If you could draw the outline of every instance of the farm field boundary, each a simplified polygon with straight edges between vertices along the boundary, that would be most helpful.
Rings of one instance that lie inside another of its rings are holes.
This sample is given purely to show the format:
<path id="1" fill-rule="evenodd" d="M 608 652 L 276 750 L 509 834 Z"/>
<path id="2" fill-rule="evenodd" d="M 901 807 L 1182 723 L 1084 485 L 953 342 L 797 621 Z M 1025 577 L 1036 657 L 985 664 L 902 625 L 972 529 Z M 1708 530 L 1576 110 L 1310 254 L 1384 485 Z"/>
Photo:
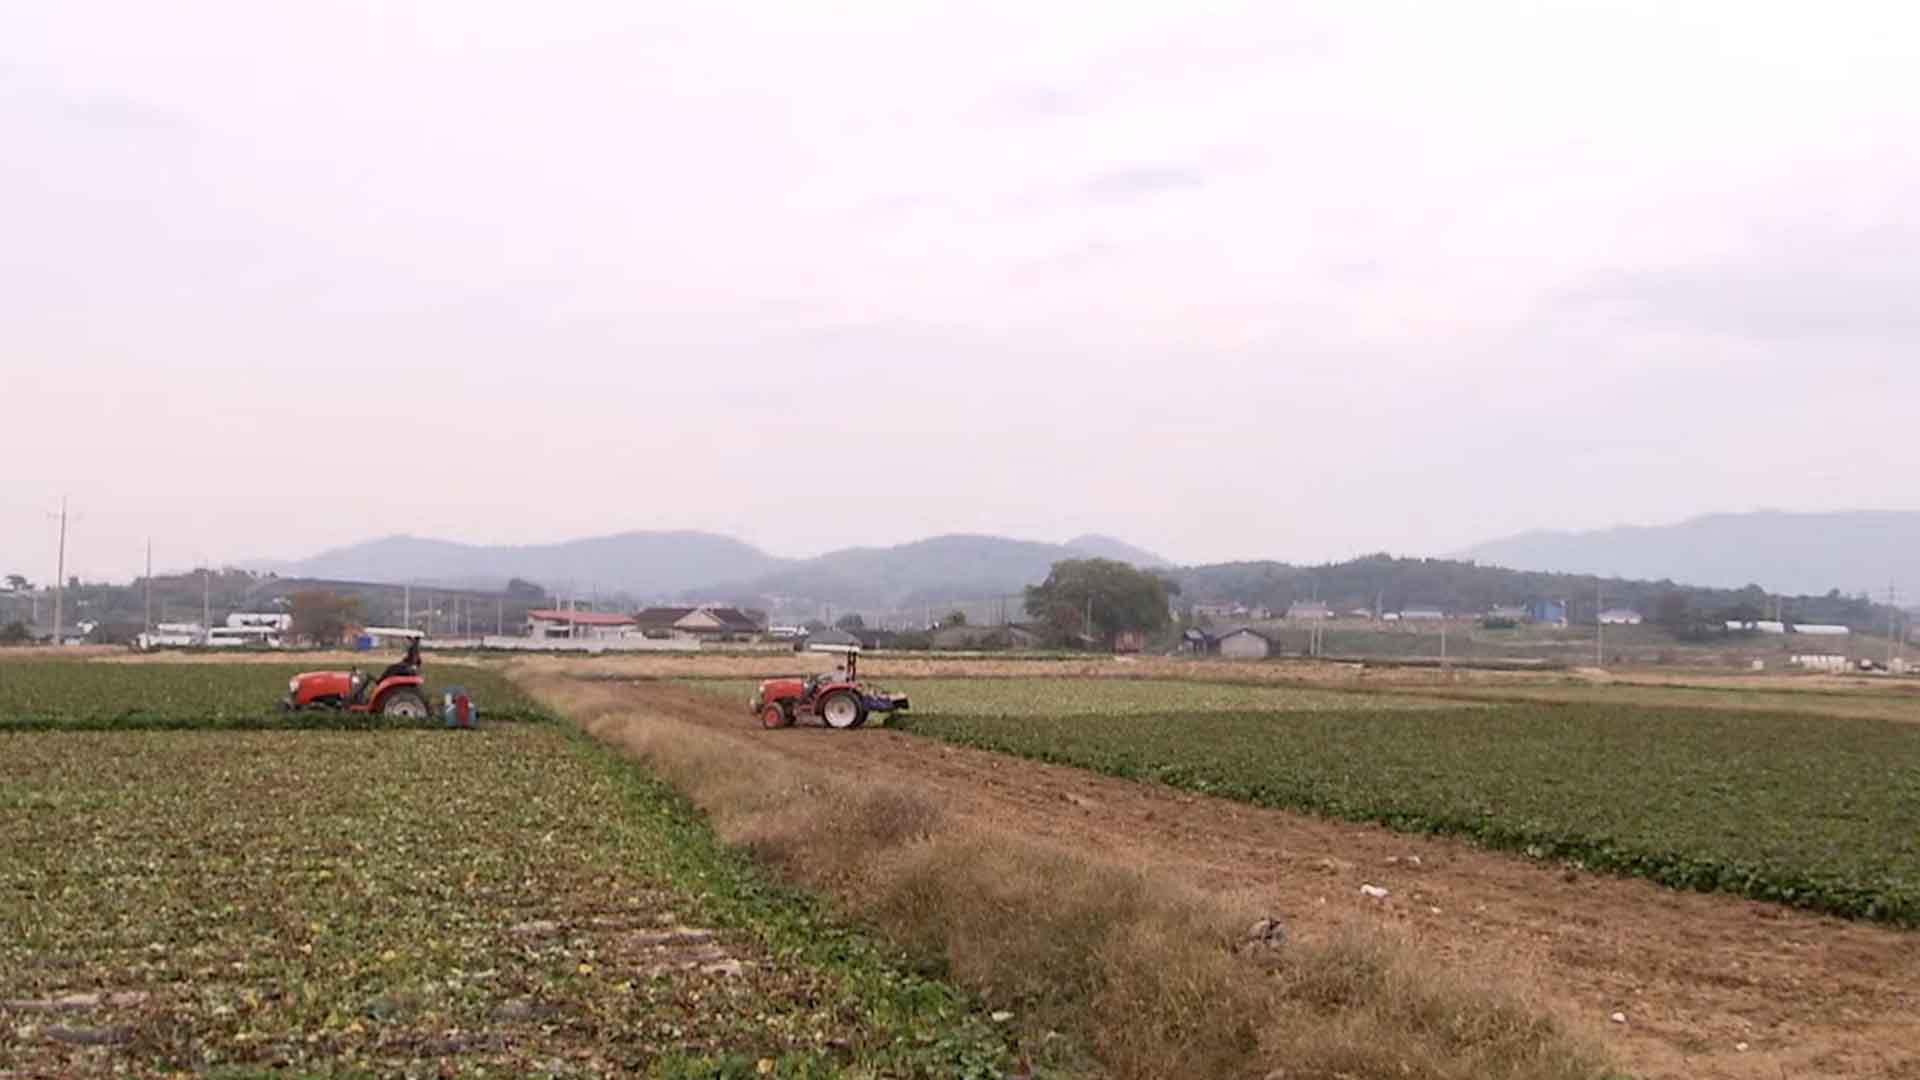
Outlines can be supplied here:
<path id="1" fill-rule="evenodd" d="M 1272 709 L 1190 686 L 1192 708 L 1179 708 L 1164 689 L 1133 688 L 1139 706 L 1108 700 L 1129 687 L 1054 682 L 981 687 L 900 680 L 917 707 L 898 726 L 936 739 L 1274 807 L 1388 826 L 1400 831 L 1461 835 L 1487 846 L 1701 891 L 1722 891 L 1838 915 L 1908 926 L 1920 925 L 1920 728 L 1877 720 L 1754 712 L 1554 703 L 1426 710 L 1397 695 L 1378 699 L 1401 707 L 1374 708 L 1360 695 L 1293 709 L 1281 695 Z"/>
<path id="2" fill-rule="evenodd" d="M 239 730 L 328 728 L 390 730 L 403 723 L 387 717 L 323 710 L 287 712 L 277 705 L 293 675 L 321 667 L 311 662 L 240 663 L 123 664 L 64 659 L 34 659 L 0 663 L 0 730 Z M 442 690 L 457 685 L 472 694 L 487 721 L 539 721 L 551 718 L 498 672 L 470 666 L 444 666 L 430 663 L 425 669 L 429 717 L 412 724 L 417 727 L 438 726 L 434 713 Z"/>
<path id="3" fill-rule="evenodd" d="M 1607 1074 L 1579 1041 L 1517 999 L 1463 983 L 1366 934 L 1321 942 L 1287 941 L 1277 927 L 1262 940 L 1246 941 L 1256 910 L 1145 872 L 949 817 L 944 802 L 901 785 L 836 775 L 799 764 L 760 744 L 748 717 L 705 690 L 656 681 L 638 685 L 547 677 L 525 683 L 542 702 L 649 764 L 706 811 L 721 834 L 802 884 L 823 890 L 913 954 L 1007 1012 L 1031 1049 L 1048 1047 L 1056 1030 L 1080 1037 L 1099 1062 L 1099 1074 L 1122 1077 L 1263 1076 L 1283 1065 L 1289 1076 L 1377 1078 L 1599 1077 Z"/>
<path id="4" fill-rule="evenodd" d="M 1376 825 L 1280 810 L 875 728 L 840 733 L 816 726 L 760 731 L 735 693 L 665 683 L 599 684 L 592 689 L 630 701 L 635 726 L 665 714 L 756 760 L 761 752 L 864 788 L 898 787 L 938 801 L 943 831 L 978 830 L 1004 844 L 1036 843 L 1203 891 L 1212 902 L 1282 918 L 1292 940 L 1321 943 L 1351 932 L 1384 937 L 1421 972 L 1435 966 L 1472 984 L 1499 986 L 1555 1017 L 1570 1032 L 1600 1044 L 1629 1074 L 1647 1080 L 1832 1080 L 1909 1075 L 1920 1065 L 1919 934 L 1861 920 L 1843 920 L 1735 896 L 1675 890 L 1633 877 L 1578 872 L 1552 860 L 1519 858 L 1451 836 L 1400 833 Z M 788 802 L 789 816 L 804 817 L 811 802 Z M 889 688 L 913 690 L 914 683 L 888 680 Z"/>
<path id="5" fill-rule="evenodd" d="M 1014 1067 L 1005 1031 L 975 999 L 902 967 L 900 957 L 718 842 L 698 812 L 657 778 L 562 723 L 506 723 L 471 731 L 0 730 L 0 817 L 33 822 L 0 838 L 0 1073 L 24 1075 L 642 1075 L 679 1078 L 878 1076 L 998 1079 Z"/>

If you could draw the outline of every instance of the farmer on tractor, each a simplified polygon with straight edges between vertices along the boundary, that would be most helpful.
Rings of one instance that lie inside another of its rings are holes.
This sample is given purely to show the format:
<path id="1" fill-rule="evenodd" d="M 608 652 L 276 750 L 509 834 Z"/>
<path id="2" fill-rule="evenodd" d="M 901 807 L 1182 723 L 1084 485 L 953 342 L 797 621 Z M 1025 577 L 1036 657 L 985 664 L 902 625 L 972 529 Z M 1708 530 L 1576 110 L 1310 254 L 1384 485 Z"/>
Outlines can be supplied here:
<path id="1" fill-rule="evenodd" d="M 859 682 L 857 676 L 858 645 L 823 645 L 812 646 L 810 651 L 836 654 L 835 668 L 831 672 L 809 675 L 803 678 L 782 678 L 763 681 L 751 702 L 752 710 L 767 728 L 787 727 L 804 716 L 817 716 L 828 728 L 843 729 L 861 727 L 872 713 L 887 714 L 908 709 L 908 700 L 905 696 L 874 690 Z"/>
<path id="2" fill-rule="evenodd" d="M 354 704 L 363 698 L 368 687 L 384 684 L 395 677 L 404 676 L 418 677 L 421 663 L 420 648 L 420 637 L 413 637 L 400 660 L 390 665 L 375 679 L 361 678 L 354 692 Z"/>
<path id="3" fill-rule="evenodd" d="M 410 719 L 421 719 L 429 715 L 421 676 L 420 631 L 407 629 L 369 628 L 364 633 L 371 637 L 403 637 L 409 639 L 408 647 L 400 660 L 388 666 L 375 679 L 361 670 L 304 672 L 289 679 L 288 692 L 282 703 L 283 709 L 336 709 Z"/>

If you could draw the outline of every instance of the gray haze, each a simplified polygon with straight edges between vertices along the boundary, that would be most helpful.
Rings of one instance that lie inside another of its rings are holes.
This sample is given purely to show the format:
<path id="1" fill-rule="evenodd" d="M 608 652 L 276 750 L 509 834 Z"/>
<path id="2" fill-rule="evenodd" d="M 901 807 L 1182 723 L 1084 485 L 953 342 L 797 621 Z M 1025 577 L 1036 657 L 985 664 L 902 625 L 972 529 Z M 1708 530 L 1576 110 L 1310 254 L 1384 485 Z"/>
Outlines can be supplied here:
<path id="1" fill-rule="evenodd" d="M 1189 562 L 1244 557 L 1327 559 L 1372 549 L 1437 553 L 1519 530 L 1657 523 L 1717 509 L 1920 508 L 1920 16 L 1910 4 L 1702 2 L 953 3 L 169 3 L 0 4 L 0 452 L 0 572 L 53 573 L 52 508 L 69 492 L 78 510 L 68 565 L 89 578 L 132 574 L 150 533 L 161 565 L 294 556 L 394 531 L 484 543 L 532 543 L 632 529 L 719 530 L 788 557 L 960 530 L 1054 540 L 1097 530 Z"/>

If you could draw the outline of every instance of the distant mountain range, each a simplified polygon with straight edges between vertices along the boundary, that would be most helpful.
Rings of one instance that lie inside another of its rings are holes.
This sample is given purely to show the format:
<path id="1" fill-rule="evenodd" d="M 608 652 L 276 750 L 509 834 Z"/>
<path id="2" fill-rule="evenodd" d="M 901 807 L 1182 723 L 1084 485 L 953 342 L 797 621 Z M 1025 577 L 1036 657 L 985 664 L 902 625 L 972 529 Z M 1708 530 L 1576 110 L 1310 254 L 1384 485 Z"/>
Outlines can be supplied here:
<path id="1" fill-rule="evenodd" d="M 634 532 L 546 544 L 511 546 L 477 545 L 399 535 L 354 544 L 293 561 L 251 563 L 246 568 L 293 577 L 475 588 L 500 586 L 515 577 L 538 583 L 553 592 L 624 591 L 641 597 L 670 596 L 697 584 L 754 578 L 792 563 L 733 538 L 704 532 Z"/>
<path id="2" fill-rule="evenodd" d="M 895 608 L 1010 595 L 1045 578 L 1054 561 L 1089 556 L 1121 559 L 1149 569 L 1171 565 L 1164 558 L 1110 537 L 1089 534 L 1058 544 L 976 535 L 947 535 L 895 546 L 847 548 L 809 559 L 781 558 L 724 535 L 683 531 L 629 533 L 542 545 L 489 546 L 397 535 L 331 550 L 301 560 L 251 563 L 246 568 L 291 577 L 463 587 L 499 587 L 514 577 L 535 582 L 558 594 L 576 590 L 625 593 L 640 600 L 722 600 L 759 605 L 780 596 L 841 607 Z"/>
<path id="3" fill-rule="evenodd" d="M 1517 570 L 1581 573 L 1728 588 L 1757 584 L 1770 593 L 1823 594 L 1836 587 L 1844 594 L 1866 593 L 1883 602 L 1890 582 L 1899 589 L 1904 606 L 1920 598 L 1920 511 L 1863 511 L 1823 513 L 1759 512 L 1700 516 L 1670 526 L 1614 528 L 1584 532 L 1532 531 L 1480 544 L 1459 553 L 1458 557 Z"/>
<path id="4" fill-rule="evenodd" d="M 1165 572 L 1186 587 L 1185 600 L 1284 603 L 1314 595 L 1358 604 L 1408 602 L 1471 605 L 1517 602 L 1534 593 L 1557 597 L 1582 586 L 1573 581 L 1547 582 L 1527 574 L 1591 575 L 1649 583 L 1636 597 L 1652 601 L 1660 581 L 1732 591 L 1756 583 L 1767 593 L 1820 596 L 1832 589 L 1884 601 L 1889 580 L 1898 584 L 1903 605 L 1920 600 L 1920 511 L 1809 514 L 1771 512 L 1713 515 L 1663 527 L 1573 532 L 1531 532 L 1474 546 L 1455 557 L 1523 573 L 1474 577 L 1444 560 L 1361 560 L 1316 568 L 1261 561 L 1177 569 L 1160 556 L 1110 537 L 1086 534 L 1060 544 L 982 535 L 945 535 L 894 546 L 849 548 L 806 559 L 783 558 L 727 536 L 701 532 L 634 532 L 542 545 L 492 546 L 395 536 L 335 549 L 298 561 L 253 563 L 247 568 L 309 578 L 493 589 L 515 577 L 537 583 L 556 595 L 621 594 L 634 601 L 717 601 L 788 610 L 836 609 L 902 611 L 949 604 L 998 603 L 1045 577 L 1054 562 L 1095 555 Z"/>

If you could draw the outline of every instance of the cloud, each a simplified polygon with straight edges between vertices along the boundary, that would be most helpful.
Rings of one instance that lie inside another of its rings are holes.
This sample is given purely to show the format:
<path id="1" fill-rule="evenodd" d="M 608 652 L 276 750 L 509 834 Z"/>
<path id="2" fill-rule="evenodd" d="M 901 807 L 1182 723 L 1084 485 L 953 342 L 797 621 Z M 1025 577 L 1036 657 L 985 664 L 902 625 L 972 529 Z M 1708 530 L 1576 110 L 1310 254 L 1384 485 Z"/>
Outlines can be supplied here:
<path id="1" fill-rule="evenodd" d="M 1206 186 L 1210 180 L 1209 170 L 1196 166 L 1149 165 L 1125 168 L 1099 173 L 1085 179 L 1079 186 L 1080 193 L 1091 200 L 1103 202 L 1125 202 L 1175 191 L 1196 189 Z"/>
<path id="2" fill-rule="evenodd" d="M 1898 227 L 1810 235 L 1779 234 L 1733 253 L 1687 264 L 1596 271 L 1583 276 L 1560 295 L 1561 303 L 1574 309 L 1599 309 L 1663 327 L 1691 329 L 1778 344 L 1844 343 L 1862 345 L 1920 345 L 1920 307 L 1913 302 L 1920 293 L 1920 230 Z"/>
<path id="3" fill-rule="evenodd" d="M 1060 117 L 1088 112 L 1094 105 L 1094 96 L 1088 89 L 1070 90 L 1053 85 L 1034 83 L 1020 83 L 1004 86 L 990 96 L 984 108 L 989 116 L 1017 119 Z"/>
<path id="4" fill-rule="evenodd" d="M 183 129 L 193 126 L 190 118 L 180 111 L 152 102 L 119 95 L 101 94 L 72 98 L 66 104 L 66 113 L 86 126 L 115 131 L 144 131 Z"/>
<path id="5" fill-rule="evenodd" d="M 1123 246 L 1101 237 L 1059 250 L 1021 261 L 1018 268 L 1022 273 L 1042 277 L 1056 274 L 1080 272 L 1113 261 L 1125 251 Z"/>
<path id="6" fill-rule="evenodd" d="M 871 198 L 857 203 L 847 211 L 847 216 L 857 220 L 882 220 L 898 218 L 921 212 L 937 209 L 947 205 L 947 201 L 925 193 L 905 192 Z"/>

